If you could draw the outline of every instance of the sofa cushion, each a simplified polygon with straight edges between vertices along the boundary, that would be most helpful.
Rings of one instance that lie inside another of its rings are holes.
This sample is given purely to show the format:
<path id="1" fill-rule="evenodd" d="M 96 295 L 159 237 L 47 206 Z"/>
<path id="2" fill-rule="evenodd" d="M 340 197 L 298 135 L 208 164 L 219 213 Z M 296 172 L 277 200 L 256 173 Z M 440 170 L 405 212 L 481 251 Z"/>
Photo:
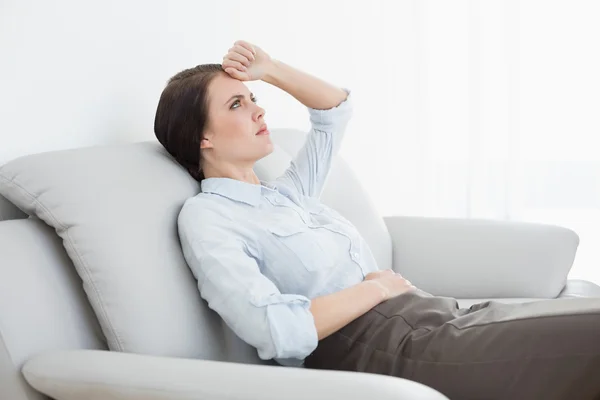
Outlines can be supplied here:
<path id="1" fill-rule="evenodd" d="M 237 338 L 200 297 L 195 280 L 184 259 L 179 243 L 176 224 L 179 211 L 185 200 L 199 192 L 199 184 L 165 152 L 157 141 L 141 143 L 73 149 L 25 156 L 9 162 L 0 168 L 0 193 L 24 211 L 39 218 L 55 229 L 83 282 L 83 286 L 111 350 L 160 355 L 195 357 L 218 360 L 258 361 L 256 352 Z"/>

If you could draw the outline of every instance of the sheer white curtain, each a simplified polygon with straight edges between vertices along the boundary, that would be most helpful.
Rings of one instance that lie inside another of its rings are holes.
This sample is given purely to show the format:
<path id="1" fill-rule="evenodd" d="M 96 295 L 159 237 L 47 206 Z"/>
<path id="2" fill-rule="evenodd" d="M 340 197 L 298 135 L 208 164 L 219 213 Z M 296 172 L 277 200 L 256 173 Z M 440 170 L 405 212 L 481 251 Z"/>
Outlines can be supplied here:
<path id="1" fill-rule="evenodd" d="M 543 222 L 573 228 L 582 239 L 571 277 L 600 281 L 600 163 L 599 159 L 600 105 L 600 1 L 515 1 L 422 1 L 301 1 L 293 2 L 262 1 L 240 2 L 235 17 L 239 19 L 239 35 L 263 46 L 272 55 L 333 82 L 353 89 L 357 109 L 341 153 L 353 166 L 383 214 L 484 218 Z M 269 125 L 307 127 L 306 112 L 287 96 L 266 85 L 252 85 L 267 110 Z"/>

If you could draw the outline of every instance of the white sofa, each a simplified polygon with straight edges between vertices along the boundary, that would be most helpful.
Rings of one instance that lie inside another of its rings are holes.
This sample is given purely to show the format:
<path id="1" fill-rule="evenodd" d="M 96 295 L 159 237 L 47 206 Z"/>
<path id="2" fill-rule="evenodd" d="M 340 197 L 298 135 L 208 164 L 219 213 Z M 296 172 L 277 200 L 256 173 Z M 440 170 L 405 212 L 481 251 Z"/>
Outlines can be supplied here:
<path id="1" fill-rule="evenodd" d="M 239 340 L 199 296 L 194 278 L 184 261 L 177 237 L 176 218 L 183 201 L 199 192 L 199 185 L 163 151 L 156 141 L 66 150 L 21 157 L 0 167 L 0 386 L 0 399 L 235 399 L 445 399 L 443 395 L 423 385 L 403 379 L 370 374 L 283 367 L 259 360 L 254 349 Z M 321 199 L 355 224 L 366 239 L 382 268 L 395 268 L 424 291 L 456 298 L 462 307 L 489 299 L 517 302 L 572 296 L 600 296 L 600 287 L 585 281 L 566 280 L 580 240 L 575 232 L 559 226 L 504 221 L 392 216 L 378 216 L 367 194 L 343 159 L 337 158 Z M 277 150 L 256 165 L 259 178 L 267 181 L 282 173 L 305 138 L 302 132 L 282 129 L 272 131 Z"/>

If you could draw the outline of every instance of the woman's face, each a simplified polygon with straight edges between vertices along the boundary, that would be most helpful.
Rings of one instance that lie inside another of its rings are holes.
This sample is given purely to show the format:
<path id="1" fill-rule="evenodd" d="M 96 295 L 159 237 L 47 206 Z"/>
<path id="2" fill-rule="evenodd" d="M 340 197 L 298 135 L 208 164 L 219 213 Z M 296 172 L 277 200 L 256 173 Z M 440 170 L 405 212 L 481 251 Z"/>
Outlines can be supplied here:
<path id="1" fill-rule="evenodd" d="M 265 110 L 256 104 L 254 97 L 244 83 L 231 77 L 225 73 L 219 73 L 210 83 L 208 89 L 208 122 L 204 134 L 206 140 L 202 140 L 201 149 L 210 149 L 210 154 L 204 153 L 205 159 L 210 162 L 224 162 L 239 165 L 250 165 L 269 154 L 273 151 L 273 144 L 268 130 L 264 131 L 266 124 L 264 120 Z"/>

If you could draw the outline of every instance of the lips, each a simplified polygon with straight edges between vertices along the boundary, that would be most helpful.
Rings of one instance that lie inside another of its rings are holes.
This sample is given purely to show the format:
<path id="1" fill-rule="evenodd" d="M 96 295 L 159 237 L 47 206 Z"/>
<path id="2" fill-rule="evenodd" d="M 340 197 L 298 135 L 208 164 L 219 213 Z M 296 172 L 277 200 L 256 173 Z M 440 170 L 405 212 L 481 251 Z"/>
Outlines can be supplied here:
<path id="1" fill-rule="evenodd" d="M 260 129 L 256 134 L 257 135 L 268 135 L 269 133 L 267 126 L 268 125 L 263 125 Z"/>

